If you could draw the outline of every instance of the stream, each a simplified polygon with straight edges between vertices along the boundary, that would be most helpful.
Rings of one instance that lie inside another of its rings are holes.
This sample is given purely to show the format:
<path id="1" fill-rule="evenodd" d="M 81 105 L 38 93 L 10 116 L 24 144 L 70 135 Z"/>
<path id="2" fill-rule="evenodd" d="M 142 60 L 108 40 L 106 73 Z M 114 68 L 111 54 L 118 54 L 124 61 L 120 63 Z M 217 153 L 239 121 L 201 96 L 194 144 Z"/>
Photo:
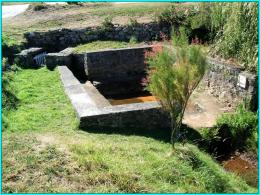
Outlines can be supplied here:
<path id="1" fill-rule="evenodd" d="M 237 175 L 244 179 L 247 183 L 249 185 L 258 188 L 258 165 L 257 160 L 252 160 L 248 158 L 245 158 L 243 154 L 238 154 L 240 155 L 235 154 L 237 155 L 233 155 L 228 159 L 221 161 L 221 163 L 225 170 L 228 171 L 232 172 Z"/>

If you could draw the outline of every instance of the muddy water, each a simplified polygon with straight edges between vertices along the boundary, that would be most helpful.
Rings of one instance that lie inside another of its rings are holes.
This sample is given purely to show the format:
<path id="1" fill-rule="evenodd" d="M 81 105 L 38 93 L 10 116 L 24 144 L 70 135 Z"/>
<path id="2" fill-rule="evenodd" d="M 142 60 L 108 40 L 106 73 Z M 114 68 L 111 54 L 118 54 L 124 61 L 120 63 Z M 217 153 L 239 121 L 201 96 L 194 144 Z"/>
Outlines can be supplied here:
<path id="1" fill-rule="evenodd" d="M 258 188 L 258 172 L 257 165 L 253 165 L 252 163 L 247 160 L 242 159 L 240 156 L 232 156 L 231 158 L 222 162 L 222 164 L 225 169 L 226 170 L 234 173 L 241 177 L 250 185 L 254 187 Z"/>
<path id="2" fill-rule="evenodd" d="M 133 103 L 140 103 L 144 102 L 157 101 L 155 97 L 153 96 L 142 96 L 140 97 L 136 97 L 124 99 L 108 99 L 111 104 L 114 105 L 130 104 Z"/>

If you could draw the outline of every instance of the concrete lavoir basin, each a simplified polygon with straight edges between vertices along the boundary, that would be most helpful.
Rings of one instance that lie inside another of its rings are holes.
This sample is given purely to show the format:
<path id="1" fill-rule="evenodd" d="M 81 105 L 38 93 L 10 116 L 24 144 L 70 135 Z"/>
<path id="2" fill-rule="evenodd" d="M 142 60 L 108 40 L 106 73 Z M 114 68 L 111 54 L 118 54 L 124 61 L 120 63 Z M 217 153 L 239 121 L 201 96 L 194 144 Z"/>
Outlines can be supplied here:
<path id="1" fill-rule="evenodd" d="M 58 67 L 66 93 L 70 99 L 80 121 L 80 127 L 104 128 L 102 127 L 137 129 L 164 129 L 169 127 L 169 118 L 167 114 L 162 111 L 161 107 L 152 95 L 143 92 L 141 81 L 145 74 L 146 65 L 144 56 L 146 51 L 151 51 L 153 48 L 150 46 L 146 47 L 107 50 L 86 53 L 74 56 L 72 60 L 67 60 L 72 63 Z M 85 74 L 87 80 L 80 80 L 75 76 L 79 71 Z M 141 93 L 141 97 L 137 96 Z M 138 94 L 136 96 L 131 94 Z M 122 96 L 125 98 L 118 98 Z"/>
<path id="2" fill-rule="evenodd" d="M 149 95 L 141 96 L 128 96 L 134 94 L 139 94 L 143 92 L 143 88 L 141 82 L 145 75 L 146 64 L 145 63 L 145 53 L 156 49 L 151 46 L 146 47 L 115 49 L 100 51 L 84 53 L 76 55 L 72 54 L 70 50 L 67 50 L 54 55 L 48 53 L 46 60 L 46 64 L 58 64 L 67 66 L 60 66 L 59 69 L 66 93 L 68 94 L 80 120 L 81 127 L 95 127 L 100 128 L 104 127 L 123 128 L 134 128 L 159 129 L 168 128 L 170 123 L 168 115 L 164 113 L 155 98 Z M 245 77 L 247 86 L 243 88 L 237 85 L 237 77 L 244 74 L 240 69 L 229 66 L 225 64 L 223 65 L 208 57 L 208 62 L 213 65 L 209 70 L 203 80 L 207 85 L 214 89 L 220 87 L 225 90 L 235 92 L 232 98 L 238 100 L 246 96 L 253 97 L 250 99 L 255 100 L 256 91 L 255 88 L 256 79 L 247 73 Z M 227 78 L 222 75 L 222 68 L 231 75 Z M 118 96 L 124 96 L 127 98 L 118 98 Z M 255 105 L 254 100 L 250 104 Z M 144 101 L 145 99 L 150 101 Z"/>
<path id="3" fill-rule="evenodd" d="M 105 127 L 120 128 L 146 128 L 150 129 L 161 128 L 168 128 L 167 115 L 160 109 L 160 105 L 155 101 L 117 105 L 111 105 L 109 101 L 88 81 L 85 83 L 80 83 L 69 69 L 65 66 L 59 66 L 58 68 L 60 73 L 62 82 L 64 86 L 66 94 L 68 95 L 80 121 L 80 126 L 83 127 L 101 128 Z"/>

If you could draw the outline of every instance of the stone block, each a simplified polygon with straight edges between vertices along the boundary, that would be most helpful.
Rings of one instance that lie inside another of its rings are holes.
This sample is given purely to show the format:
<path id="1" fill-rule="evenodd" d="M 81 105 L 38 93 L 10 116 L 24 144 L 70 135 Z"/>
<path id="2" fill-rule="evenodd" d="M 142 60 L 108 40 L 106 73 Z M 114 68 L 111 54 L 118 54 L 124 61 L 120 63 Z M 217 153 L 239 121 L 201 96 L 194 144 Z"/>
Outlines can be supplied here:
<path id="1" fill-rule="evenodd" d="M 28 49 L 23 50 L 18 54 L 16 54 L 16 59 L 20 65 L 26 68 L 34 68 L 38 67 L 38 66 L 34 60 L 33 58 L 37 55 L 45 51 L 44 50 L 43 48 L 30 48 Z"/>
<path id="2" fill-rule="evenodd" d="M 68 48 L 58 53 L 48 53 L 45 58 L 46 60 L 46 65 L 49 69 L 53 69 L 58 65 L 65 65 L 69 66 L 72 62 L 72 56 L 73 48 Z"/>

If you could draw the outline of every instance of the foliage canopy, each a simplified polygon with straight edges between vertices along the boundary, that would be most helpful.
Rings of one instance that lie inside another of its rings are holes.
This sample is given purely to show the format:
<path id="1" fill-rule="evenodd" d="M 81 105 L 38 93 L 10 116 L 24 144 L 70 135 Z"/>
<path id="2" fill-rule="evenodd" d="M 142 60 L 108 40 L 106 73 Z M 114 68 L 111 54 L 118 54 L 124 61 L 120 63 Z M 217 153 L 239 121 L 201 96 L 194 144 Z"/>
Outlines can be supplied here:
<path id="1" fill-rule="evenodd" d="M 173 35 L 172 42 L 172 47 L 164 47 L 162 51 L 157 53 L 153 57 L 148 57 L 149 70 L 149 80 L 148 89 L 154 96 L 158 97 L 164 109 L 170 114 L 171 118 L 171 123 L 172 133 L 171 140 L 173 147 L 177 137 L 179 136 L 179 131 L 186 106 L 189 99 L 192 93 L 195 89 L 199 83 L 203 76 L 206 70 L 206 59 L 198 45 L 188 45 L 188 39 L 186 34 L 184 28 L 180 28 L 180 35 L 178 36 Z"/>

